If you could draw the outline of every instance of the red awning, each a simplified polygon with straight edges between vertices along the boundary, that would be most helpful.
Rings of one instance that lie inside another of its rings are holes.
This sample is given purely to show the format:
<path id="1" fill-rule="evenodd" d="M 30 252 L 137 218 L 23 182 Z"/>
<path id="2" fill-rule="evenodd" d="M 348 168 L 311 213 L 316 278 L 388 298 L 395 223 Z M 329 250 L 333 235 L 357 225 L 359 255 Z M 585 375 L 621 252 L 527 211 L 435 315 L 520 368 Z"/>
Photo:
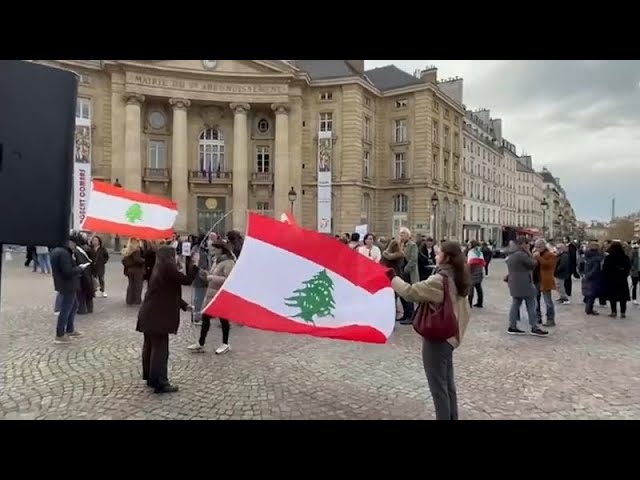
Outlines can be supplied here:
<path id="1" fill-rule="evenodd" d="M 531 229 L 523 228 L 520 228 L 516 229 L 517 233 L 525 235 L 533 236 L 537 236 L 542 234 L 541 233 L 538 229 L 530 228 Z"/>

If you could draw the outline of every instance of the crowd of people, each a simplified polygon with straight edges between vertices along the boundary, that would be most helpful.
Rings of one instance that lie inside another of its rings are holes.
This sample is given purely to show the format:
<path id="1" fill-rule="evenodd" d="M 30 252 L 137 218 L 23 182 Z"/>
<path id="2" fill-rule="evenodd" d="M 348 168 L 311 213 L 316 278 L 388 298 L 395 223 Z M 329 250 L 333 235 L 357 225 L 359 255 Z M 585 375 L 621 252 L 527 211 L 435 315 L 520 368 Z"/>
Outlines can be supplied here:
<path id="1" fill-rule="evenodd" d="M 453 351 L 461 344 L 473 308 L 484 308 L 486 299 L 482 284 L 489 271 L 492 253 L 488 245 L 474 240 L 464 245 L 444 240 L 437 243 L 431 238 L 420 236 L 414 241 L 408 228 L 400 228 L 397 239 L 376 238 L 374 234 L 345 234 L 336 238 L 347 247 L 386 267 L 396 298 L 396 319 L 400 324 L 416 326 L 417 318 L 448 307 L 455 319 L 455 334 L 443 339 L 423 338 L 423 364 L 438 419 L 458 419 L 453 364 Z M 142 354 L 143 378 L 158 394 L 178 391 L 168 380 L 169 335 L 177 333 L 181 310 L 191 311 L 193 322 L 201 328 L 198 341 L 187 348 L 194 353 L 203 353 L 213 319 L 203 311 L 231 273 L 242 249 L 243 239 L 239 232 L 231 231 L 223 239 L 213 232 L 205 236 L 182 238 L 176 234 L 172 239 L 160 242 L 129 240 L 122 253 L 123 272 L 128 281 L 126 305 L 139 307 L 137 328 L 144 336 Z M 515 335 L 527 334 L 518 327 L 522 303 L 526 307 L 531 335 L 545 337 L 556 324 L 556 305 L 571 304 L 573 278 L 580 279 L 586 315 L 599 315 L 594 306 L 609 303 L 612 317 L 626 318 L 628 300 L 636 304 L 640 270 L 639 245 L 614 241 L 601 245 L 594 242 L 580 245 L 568 239 L 557 243 L 522 238 L 512 242 L 507 250 L 507 275 L 505 279 L 513 302 L 509 312 L 507 333 Z M 109 255 L 100 238 L 73 233 L 66 246 L 51 251 L 51 268 L 57 293 L 56 310 L 58 317 L 55 342 L 61 344 L 81 335 L 74 327 L 75 314 L 92 313 L 96 291 L 105 297 L 105 268 Z M 230 321 L 218 318 L 222 332 L 222 343 L 214 352 L 219 355 L 229 352 Z M 189 302 L 182 297 L 182 285 L 192 285 L 192 297 Z M 38 250 L 30 252 L 32 261 L 39 260 Z M 544 325 L 540 301 L 544 301 L 546 321 Z M 146 295 L 142 294 L 146 282 Z"/>

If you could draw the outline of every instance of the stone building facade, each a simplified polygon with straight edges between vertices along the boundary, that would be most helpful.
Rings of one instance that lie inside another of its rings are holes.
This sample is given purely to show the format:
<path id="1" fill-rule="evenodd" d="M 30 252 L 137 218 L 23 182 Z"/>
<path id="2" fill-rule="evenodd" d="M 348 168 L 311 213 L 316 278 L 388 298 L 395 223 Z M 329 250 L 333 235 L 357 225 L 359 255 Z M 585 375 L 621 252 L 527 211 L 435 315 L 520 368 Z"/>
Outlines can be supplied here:
<path id="1" fill-rule="evenodd" d="M 293 211 L 298 221 L 307 228 L 318 229 L 323 222 L 318 217 L 323 201 L 328 207 L 327 221 L 320 230 L 337 233 L 353 231 L 356 225 L 365 224 L 376 234 L 396 235 L 401 225 L 426 234 L 432 233 L 457 239 L 461 237 L 462 191 L 461 167 L 462 135 L 462 82 L 439 82 L 433 67 L 413 76 L 393 66 L 365 71 L 363 60 L 282 61 L 262 60 L 51 60 L 35 62 L 75 71 L 80 75 L 79 104 L 87 105 L 91 131 L 92 178 L 120 183 L 123 187 L 173 198 L 180 208 L 175 230 L 182 232 L 204 232 L 221 219 L 218 230 L 244 229 L 249 210 L 277 217 L 290 206 L 289 192 L 296 191 Z M 438 208 L 432 213 L 431 198 L 434 192 L 439 196 Z M 331 179 L 319 190 L 319 176 Z"/>
<path id="2" fill-rule="evenodd" d="M 541 204 L 543 199 L 543 182 L 542 178 L 533 168 L 531 156 L 526 156 L 522 155 L 516 164 L 517 172 L 516 201 L 517 215 L 516 227 L 524 228 L 537 233 L 542 233 L 542 208 Z"/>

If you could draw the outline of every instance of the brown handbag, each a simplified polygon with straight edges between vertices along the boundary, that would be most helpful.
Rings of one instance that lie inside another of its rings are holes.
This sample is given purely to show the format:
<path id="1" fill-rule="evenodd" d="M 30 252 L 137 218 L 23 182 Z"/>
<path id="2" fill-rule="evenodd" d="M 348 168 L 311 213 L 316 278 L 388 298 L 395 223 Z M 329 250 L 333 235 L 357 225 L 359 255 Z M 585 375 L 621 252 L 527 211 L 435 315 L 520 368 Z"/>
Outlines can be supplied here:
<path id="1" fill-rule="evenodd" d="M 450 338 L 458 335 L 458 324 L 450 294 L 448 276 L 440 272 L 443 279 L 443 300 L 442 304 L 420 303 L 413 318 L 413 326 L 415 331 L 425 339 L 434 342 L 443 342 Z"/>

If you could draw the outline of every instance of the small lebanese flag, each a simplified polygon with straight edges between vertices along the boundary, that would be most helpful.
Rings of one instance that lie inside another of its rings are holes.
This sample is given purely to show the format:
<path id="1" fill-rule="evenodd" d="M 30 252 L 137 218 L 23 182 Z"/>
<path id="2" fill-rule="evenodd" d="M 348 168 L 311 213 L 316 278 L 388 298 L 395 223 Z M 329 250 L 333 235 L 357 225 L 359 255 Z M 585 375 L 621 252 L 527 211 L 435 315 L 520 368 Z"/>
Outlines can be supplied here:
<path id="1" fill-rule="evenodd" d="M 204 311 L 207 315 L 228 319 L 234 322 L 258 329 L 372 343 L 385 343 L 394 329 L 396 313 L 395 297 L 384 267 L 349 249 L 337 248 L 334 238 L 261 215 L 250 213 L 248 228 L 241 256 L 222 287 Z"/>
<path id="2" fill-rule="evenodd" d="M 486 263 L 482 253 L 480 249 L 476 248 L 472 248 L 467 255 L 467 261 L 468 265 L 478 265 L 484 267 Z"/>
<path id="3" fill-rule="evenodd" d="M 177 203 L 165 198 L 128 190 L 103 182 L 93 180 L 87 212 L 81 230 L 103 233 L 114 234 L 148 240 L 154 240 L 170 238 L 173 234 L 173 227 L 177 214 Z"/>
<path id="4" fill-rule="evenodd" d="M 291 209 L 288 209 L 287 212 L 282 213 L 280 217 L 280 221 L 286 223 L 293 225 L 297 225 L 297 223 Z"/>

